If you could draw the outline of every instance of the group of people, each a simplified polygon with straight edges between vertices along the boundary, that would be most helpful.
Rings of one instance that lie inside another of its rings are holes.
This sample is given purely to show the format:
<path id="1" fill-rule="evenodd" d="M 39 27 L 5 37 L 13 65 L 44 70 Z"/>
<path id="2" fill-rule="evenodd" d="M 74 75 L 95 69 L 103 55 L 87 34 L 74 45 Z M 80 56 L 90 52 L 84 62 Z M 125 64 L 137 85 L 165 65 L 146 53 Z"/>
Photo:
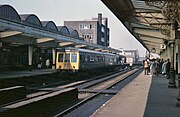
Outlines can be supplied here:
<path id="1" fill-rule="evenodd" d="M 156 75 L 161 74 L 167 76 L 168 80 L 170 77 L 170 68 L 171 64 L 169 59 L 165 60 L 161 59 L 151 59 L 153 60 L 146 59 L 144 62 L 144 74 L 146 75 L 150 74 L 152 75 Z"/>
<path id="2" fill-rule="evenodd" d="M 43 64 L 42 59 L 41 57 L 39 58 L 38 69 L 41 69 L 42 67 L 42 62 Z M 45 62 L 45 64 L 46 68 L 50 68 L 50 60 L 48 58 Z"/>

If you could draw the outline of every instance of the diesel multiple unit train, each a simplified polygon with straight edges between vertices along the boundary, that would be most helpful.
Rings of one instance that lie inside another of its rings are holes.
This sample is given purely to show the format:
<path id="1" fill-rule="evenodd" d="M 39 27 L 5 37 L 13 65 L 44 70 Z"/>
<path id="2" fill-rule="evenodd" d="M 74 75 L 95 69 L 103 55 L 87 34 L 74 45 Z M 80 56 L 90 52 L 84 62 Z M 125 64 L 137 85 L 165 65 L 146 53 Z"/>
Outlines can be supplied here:
<path id="1" fill-rule="evenodd" d="M 80 70 L 91 69 L 93 69 L 105 67 L 114 66 L 123 64 L 123 61 L 125 57 L 121 55 L 109 53 L 100 52 L 91 50 L 83 49 L 71 48 L 67 48 L 63 51 L 61 51 L 57 52 L 56 65 L 56 69 L 64 71 L 71 71 L 76 72 Z"/>

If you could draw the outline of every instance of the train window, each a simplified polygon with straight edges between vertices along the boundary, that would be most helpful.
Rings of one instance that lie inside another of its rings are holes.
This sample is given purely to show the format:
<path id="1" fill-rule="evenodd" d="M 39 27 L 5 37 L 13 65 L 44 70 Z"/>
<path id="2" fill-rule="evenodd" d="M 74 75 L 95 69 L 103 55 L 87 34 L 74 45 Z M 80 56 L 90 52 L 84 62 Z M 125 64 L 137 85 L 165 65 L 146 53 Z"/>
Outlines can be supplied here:
<path id="1" fill-rule="evenodd" d="M 70 62 L 70 54 L 65 54 L 65 62 Z"/>
<path id="2" fill-rule="evenodd" d="M 71 62 L 77 62 L 77 54 L 71 54 Z"/>
<path id="3" fill-rule="evenodd" d="M 63 53 L 60 53 L 58 57 L 58 62 L 63 62 Z"/>
<path id="4" fill-rule="evenodd" d="M 80 54 L 80 61 L 81 63 L 85 63 L 85 55 Z"/>
<path id="5" fill-rule="evenodd" d="M 93 55 L 91 55 L 90 58 L 90 62 L 93 62 L 94 60 Z"/>
<path id="6" fill-rule="evenodd" d="M 114 62 L 118 61 L 116 60 L 118 59 L 114 58 Z"/>
<path id="7" fill-rule="evenodd" d="M 83 57 L 80 53 L 79 60 L 80 58 L 80 62 L 83 62 Z"/>
<path id="8" fill-rule="evenodd" d="M 99 62 L 103 62 L 103 57 L 101 56 L 99 56 L 98 60 Z"/>
<path id="9" fill-rule="evenodd" d="M 85 62 L 90 62 L 90 55 L 87 55 L 87 61 Z"/>
<path id="10" fill-rule="evenodd" d="M 101 62 L 99 60 L 99 56 L 96 56 L 96 61 L 99 62 Z"/>
<path id="11" fill-rule="evenodd" d="M 88 58 L 86 54 L 84 57 L 85 57 L 85 63 L 88 62 Z"/>

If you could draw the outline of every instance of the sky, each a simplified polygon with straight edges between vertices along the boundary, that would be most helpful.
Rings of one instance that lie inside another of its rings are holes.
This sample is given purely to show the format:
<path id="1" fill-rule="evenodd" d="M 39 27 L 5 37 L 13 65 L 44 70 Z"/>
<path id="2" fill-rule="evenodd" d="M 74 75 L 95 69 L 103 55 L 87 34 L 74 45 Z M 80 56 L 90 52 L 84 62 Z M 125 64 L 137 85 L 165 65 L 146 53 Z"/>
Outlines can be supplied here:
<path id="1" fill-rule="evenodd" d="M 102 16 L 108 18 L 108 26 L 110 29 L 110 47 L 117 49 L 122 48 L 126 50 L 138 50 L 140 56 L 145 56 L 146 50 L 128 31 L 118 19 L 101 1 L 102 0 L 0 0 L 0 4 L 7 4 L 12 6 L 18 13 L 19 14 L 35 14 L 42 21 L 53 21 L 58 26 L 62 26 L 64 25 L 64 21 L 72 21 L 88 19 L 92 19 L 92 17 L 98 17 L 98 13 L 102 13 Z"/>

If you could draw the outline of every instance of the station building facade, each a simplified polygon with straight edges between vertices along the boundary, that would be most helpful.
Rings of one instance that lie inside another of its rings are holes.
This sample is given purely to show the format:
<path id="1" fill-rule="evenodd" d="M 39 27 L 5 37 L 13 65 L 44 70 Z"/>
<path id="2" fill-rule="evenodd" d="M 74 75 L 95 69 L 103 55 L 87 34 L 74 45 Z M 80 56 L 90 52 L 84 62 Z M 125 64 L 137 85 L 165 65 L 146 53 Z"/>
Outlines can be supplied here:
<path id="1" fill-rule="evenodd" d="M 94 18 L 86 20 L 78 21 L 64 21 L 64 25 L 68 27 L 69 28 L 70 28 L 74 29 L 78 31 L 80 37 L 84 38 L 85 41 L 96 44 L 101 45 L 107 47 L 109 46 L 109 35 L 110 29 L 108 27 L 108 18 L 104 18 L 100 12 L 98 15 L 98 18 Z"/>

